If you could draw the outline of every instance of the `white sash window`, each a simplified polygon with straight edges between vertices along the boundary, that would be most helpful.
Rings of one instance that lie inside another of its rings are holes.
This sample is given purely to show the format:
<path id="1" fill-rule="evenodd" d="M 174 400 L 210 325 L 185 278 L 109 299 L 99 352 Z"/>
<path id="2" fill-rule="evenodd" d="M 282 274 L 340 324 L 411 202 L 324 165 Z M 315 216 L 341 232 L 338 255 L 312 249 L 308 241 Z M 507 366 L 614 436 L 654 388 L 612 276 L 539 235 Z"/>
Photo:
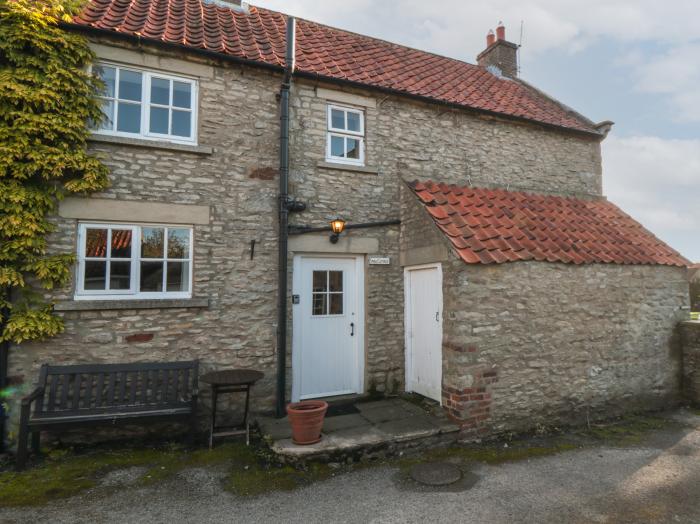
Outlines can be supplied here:
<path id="1" fill-rule="evenodd" d="M 183 226 L 106 224 L 96 224 L 81 223 L 79 227 L 78 258 L 78 279 L 76 289 L 76 299 L 167 298 L 191 298 L 192 280 L 192 228 Z"/>

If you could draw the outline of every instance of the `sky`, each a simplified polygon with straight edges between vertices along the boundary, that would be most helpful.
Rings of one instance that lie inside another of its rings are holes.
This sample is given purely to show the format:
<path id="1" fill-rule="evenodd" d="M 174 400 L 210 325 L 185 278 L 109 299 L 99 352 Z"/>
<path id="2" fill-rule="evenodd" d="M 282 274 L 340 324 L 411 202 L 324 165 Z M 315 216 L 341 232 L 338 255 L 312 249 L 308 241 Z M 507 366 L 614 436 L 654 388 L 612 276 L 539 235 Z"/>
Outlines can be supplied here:
<path id="1" fill-rule="evenodd" d="M 503 20 L 508 40 L 522 44 L 520 51 L 521 77 L 596 122 L 609 119 L 616 123 L 603 145 L 604 195 L 689 259 L 700 263 L 700 0 L 487 0 L 352 0 L 256 0 L 252 3 L 329 25 L 475 63 L 477 54 L 485 47 L 485 33 Z"/>

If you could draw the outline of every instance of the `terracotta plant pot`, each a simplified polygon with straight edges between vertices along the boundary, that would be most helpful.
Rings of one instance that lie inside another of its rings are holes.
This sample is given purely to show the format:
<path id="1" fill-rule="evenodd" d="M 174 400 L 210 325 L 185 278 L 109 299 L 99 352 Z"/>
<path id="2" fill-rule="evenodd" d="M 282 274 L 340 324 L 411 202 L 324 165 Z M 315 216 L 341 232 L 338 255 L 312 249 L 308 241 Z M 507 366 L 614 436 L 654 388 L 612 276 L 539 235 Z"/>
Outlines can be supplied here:
<path id="1" fill-rule="evenodd" d="M 311 400 L 292 403 L 287 405 L 287 412 L 292 431 L 292 439 L 295 444 L 300 445 L 309 445 L 321 441 L 321 432 L 325 415 L 328 408 L 328 403 L 324 401 L 319 401 Z"/>

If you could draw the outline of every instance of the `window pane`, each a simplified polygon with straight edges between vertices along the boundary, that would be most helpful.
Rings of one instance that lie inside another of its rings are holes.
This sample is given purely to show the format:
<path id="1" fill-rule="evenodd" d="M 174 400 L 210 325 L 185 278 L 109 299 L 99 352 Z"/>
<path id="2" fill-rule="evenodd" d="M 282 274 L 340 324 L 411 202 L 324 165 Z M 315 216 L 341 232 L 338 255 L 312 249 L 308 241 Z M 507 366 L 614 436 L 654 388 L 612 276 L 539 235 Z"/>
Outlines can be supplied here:
<path id="1" fill-rule="evenodd" d="M 113 229 L 111 233 L 112 234 L 111 243 L 111 258 L 130 258 L 131 254 L 132 234 L 131 230 L 125 230 Z"/>
<path id="2" fill-rule="evenodd" d="M 360 143 L 358 139 L 347 138 L 347 152 L 346 157 L 352 159 L 360 159 Z"/>
<path id="3" fill-rule="evenodd" d="M 336 157 L 344 157 L 344 137 L 331 136 L 331 156 Z"/>
<path id="4" fill-rule="evenodd" d="M 84 290 L 104 290 L 106 285 L 106 261 L 85 261 L 85 269 Z"/>
<path id="5" fill-rule="evenodd" d="M 328 295 L 324 293 L 317 294 L 313 294 L 312 303 L 312 315 L 316 316 L 321 315 L 327 314 L 327 299 Z"/>
<path id="6" fill-rule="evenodd" d="M 140 104 L 135 104 L 119 102 L 118 108 L 117 129 L 119 131 L 133 133 L 139 133 L 141 130 L 141 124 L 140 120 L 141 116 L 141 108 Z"/>
<path id="7" fill-rule="evenodd" d="M 121 69 L 120 68 L 119 90 L 118 95 L 119 99 L 137 101 L 141 101 L 142 91 L 142 73 Z"/>
<path id="8" fill-rule="evenodd" d="M 110 283 L 109 288 L 112 290 L 126 290 L 130 289 L 131 262 L 127 261 L 112 261 L 110 264 Z"/>
<path id="9" fill-rule="evenodd" d="M 360 132 L 361 130 L 360 121 L 361 121 L 359 113 L 347 112 L 347 129 L 351 131 Z"/>
<path id="10" fill-rule="evenodd" d="M 343 314 L 343 293 L 337 293 L 335 294 L 330 294 L 330 309 L 329 314 L 334 315 L 338 315 Z"/>
<path id="11" fill-rule="evenodd" d="M 189 262 L 167 262 L 167 291 L 172 292 L 176 292 L 181 291 L 186 293 L 189 289 Z"/>
<path id="12" fill-rule="evenodd" d="M 192 86 L 190 83 L 175 81 L 173 81 L 173 98 L 172 105 L 176 107 L 186 108 L 191 109 L 191 94 Z"/>
<path id="13" fill-rule="evenodd" d="M 168 258 L 182 259 L 189 258 L 189 241 L 190 233 L 188 229 L 168 229 Z"/>
<path id="14" fill-rule="evenodd" d="M 329 287 L 331 292 L 343 292 L 343 271 L 329 271 L 329 279 L 330 283 Z"/>
<path id="15" fill-rule="evenodd" d="M 151 82 L 151 103 L 155 104 L 168 105 L 170 104 L 170 80 L 166 79 L 152 77 Z"/>
<path id="16" fill-rule="evenodd" d="M 169 109 L 165 108 L 155 107 L 151 107 L 150 112 L 150 122 L 149 126 L 152 133 L 168 134 L 169 124 L 168 120 L 169 118 Z"/>
<path id="17" fill-rule="evenodd" d="M 339 129 L 345 129 L 345 122 L 344 120 L 345 116 L 345 112 L 340 110 L 335 109 L 331 109 L 331 124 L 332 128 Z"/>
<path id="18" fill-rule="evenodd" d="M 132 234 L 131 230 L 125 230 L 113 229 L 111 233 L 111 258 L 130 258 L 131 254 Z"/>
<path id="19" fill-rule="evenodd" d="M 164 228 L 148 228 L 146 227 L 142 229 L 141 258 L 163 258 L 164 248 Z"/>
<path id="20" fill-rule="evenodd" d="M 313 271 L 313 282 L 312 284 L 313 288 L 313 292 L 323 292 L 327 291 L 327 271 Z"/>
<path id="21" fill-rule="evenodd" d="M 106 257 L 107 235 L 107 229 L 98 229 L 88 228 L 86 232 L 86 238 L 85 257 Z"/>
<path id="22" fill-rule="evenodd" d="M 184 111 L 172 110 L 172 127 L 171 134 L 175 136 L 187 137 L 191 137 L 191 113 L 188 111 Z"/>
<path id="23" fill-rule="evenodd" d="M 141 262 L 140 291 L 145 292 L 162 292 L 163 266 L 163 262 Z"/>
<path id="24" fill-rule="evenodd" d="M 113 130 L 114 126 L 114 101 L 109 100 L 102 101 L 101 109 L 104 117 L 98 126 L 91 126 L 96 127 L 101 130 Z"/>
<path id="25" fill-rule="evenodd" d="M 114 97 L 115 90 L 116 68 L 102 65 L 94 65 L 93 70 L 94 74 L 102 80 L 105 84 L 104 88 L 99 94 L 106 97 Z"/>

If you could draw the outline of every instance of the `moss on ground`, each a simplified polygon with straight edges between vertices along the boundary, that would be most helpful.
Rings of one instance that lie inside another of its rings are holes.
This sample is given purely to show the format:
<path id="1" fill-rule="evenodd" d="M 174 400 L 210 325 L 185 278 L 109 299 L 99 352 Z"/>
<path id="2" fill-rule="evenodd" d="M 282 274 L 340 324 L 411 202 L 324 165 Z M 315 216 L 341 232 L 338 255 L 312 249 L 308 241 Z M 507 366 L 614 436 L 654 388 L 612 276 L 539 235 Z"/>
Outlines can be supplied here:
<path id="1" fill-rule="evenodd" d="M 576 431 L 573 433 L 609 446 L 626 446 L 638 444 L 652 431 L 677 426 L 677 424 L 666 418 L 650 415 L 637 415 L 622 418 L 618 421 L 601 424 L 596 424 L 589 428 Z"/>
<path id="2" fill-rule="evenodd" d="M 87 490 L 100 488 L 100 480 L 111 471 L 141 466 L 145 470 L 136 481 L 135 485 L 151 485 L 167 479 L 184 469 L 198 467 L 226 467 L 228 472 L 223 488 L 238 496 L 251 497 L 274 491 L 289 491 L 326 479 L 336 474 L 359 467 L 389 466 L 404 469 L 420 462 L 442 460 L 451 460 L 467 464 L 475 462 L 498 464 L 542 457 L 586 447 L 605 445 L 610 446 L 625 446 L 639 444 L 650 432 L 674 426 L 675 422 L 656 416 L 632 416 L 613 422 L 575 430 L 565 433 L 555 431 L 544 436 L 540 435 L 431 450 L 414 457 L 389 459 L 335 470 L 326 464 L 310 463 L 303 469 L 277 465 L 265 446 L 258 448 L 238 443 L 221 444 L 211 451 L 207 449 L 189 451 L 177 446 L 106 449 L 96 449 L 87 453 L 77 454 L 64 450 L 50 453 L 40 465 L 22 472 L 0 472 L 0 507 L 34 505 L 41 505 L 55 499 L 67 498 Z"/>
<path id="3" fill-rule="evenodd" d="M 0 473 L 0 507 L 40 505 L 55 499 L 70 497 L 86 490 L 98 487 L 100 479 L 110 471 L 134 467 L 145 467 L 145 473 L 138 479 L 138 483 L 146 485 L 154 483 L 169 477 L 182 469 L 192 467 L 203 467 L 235 461 L 246 453 L 245 446 L 226 444 L 211 450 L 198 450 L 190 452 L 176 446 L 153 448 L 99 450 L 75 456 L 64 450 L 50 453 L 41 465 L 21 472 L 8 471 Z"/>

